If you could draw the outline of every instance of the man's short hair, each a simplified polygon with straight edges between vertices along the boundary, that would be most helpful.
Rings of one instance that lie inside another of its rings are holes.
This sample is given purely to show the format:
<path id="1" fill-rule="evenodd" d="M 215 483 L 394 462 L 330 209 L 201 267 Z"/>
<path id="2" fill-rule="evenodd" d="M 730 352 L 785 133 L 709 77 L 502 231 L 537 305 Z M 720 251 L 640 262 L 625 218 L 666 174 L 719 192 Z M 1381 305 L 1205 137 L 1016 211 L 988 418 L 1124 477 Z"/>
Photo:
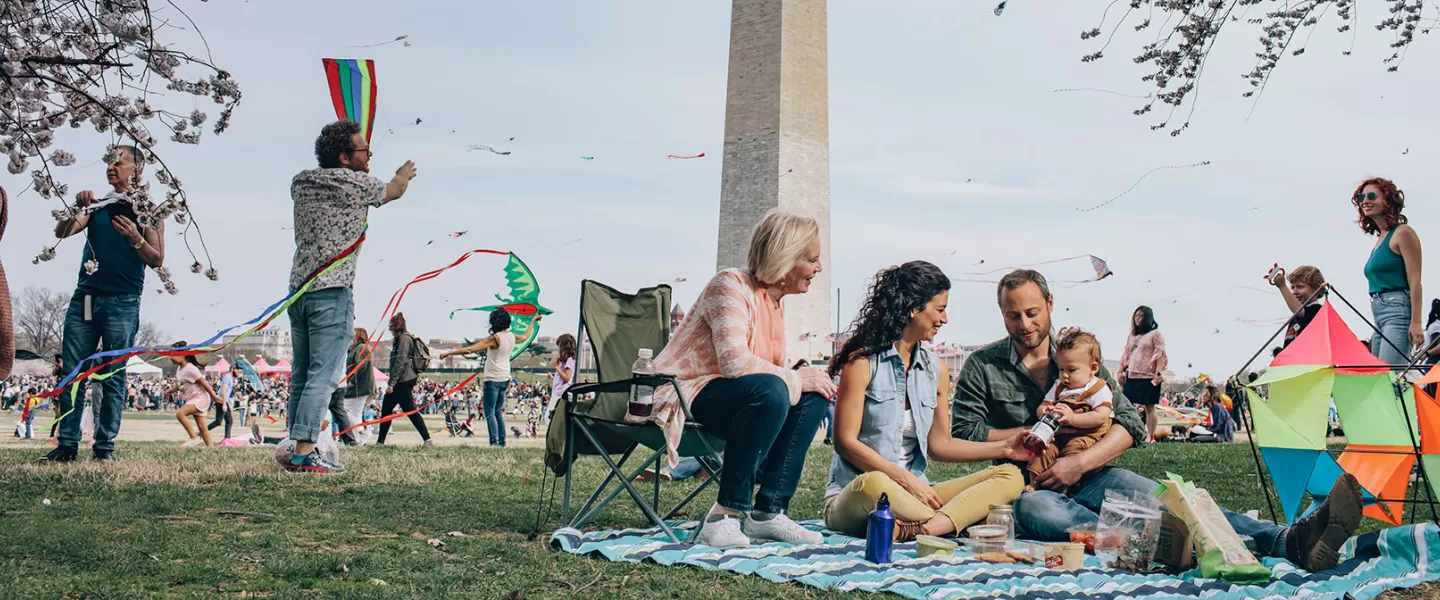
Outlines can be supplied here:
<path id="1" fill-rule="evenodd" d="M 997 288 L 997 304 L 1000 300 L 1000 296 L 1006 291 L 1017 289 L 1027 283 L 1032 283 L 1038 287 L 1043 297 L 1047 301 L 1051 300 L 1051 294 L 1046 280 L 1042 274 L 1037 271 L 1029 269 L 1018 269 L 1006 275 L 999 282 Z"/>
<path id="2" fill-rule="evenodd" d="M 316 140 L 315 145 L 315 154 L 320 168 L 341 168 L 340 155 L 353 152 L 355 148 L 352 138 L 353 134 L 362 133 L 359 124 L 349 120 L 339 120 L 325 126 Z"/>

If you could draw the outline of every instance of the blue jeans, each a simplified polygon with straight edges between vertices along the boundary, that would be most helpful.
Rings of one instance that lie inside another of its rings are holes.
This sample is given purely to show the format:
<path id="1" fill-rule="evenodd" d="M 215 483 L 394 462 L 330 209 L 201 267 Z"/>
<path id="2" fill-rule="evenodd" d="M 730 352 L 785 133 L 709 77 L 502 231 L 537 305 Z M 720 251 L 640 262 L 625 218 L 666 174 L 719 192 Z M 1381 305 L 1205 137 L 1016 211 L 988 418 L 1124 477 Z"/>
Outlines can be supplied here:
<path id="1" fill-rule="evenodd" d="M 289 438 L 298 442 L 315 442 L 322 433 L 321 428 L 333 394 L 345 373 L 346 355 L 353 334 L 354 308 L 351 288 L 343 287 L 307 292 L 287 309 L 292 331 L 293 363 L 286 417 Z"/>
<path id="2" fill-rule="evenodd" d="M 680 460 L 675 468 L 664 467 L 670 473 L 672 481 L 681 481 L 695 476 L 703 470 L 702 461 L 709 465 L 711 469 L 715 471 L 716 467 L 708 457 L 688 457 Z"/>
<path id="3" fill-rule="evenodd" d="M 1046 490 L 1039 490 L 1022 494 L 1015 508 L 1018 537 L 1040 541 L 1069 541 L 1068 527 L 1098 522 L 1106 490 L 1150 495 L 1160 484 L 1122 468 L 1108 466 L 1086 476 L 1078 485 L 1076 494 L 1072 497 Z M 1253 538 L 1261 556 L 1285 558 L 1285 534 L 1289 529 L 1221 509 L 1226 518 L 1237 534 Z"/>
<path id="4" fill-rule="evenodd" d="M 489 445 L 502 447 L 506 445 L 506 436 L 504 416 L 505 398 L 510 382 L 506 381 L 485 381 L 482 386 L 482 394 L 483 414 L 486 421 Z"/>
<path id="5" fill-rule="evenodd" d="M 826 412 L 823 418 L 823 422 L 825 426 L 825 440 L 829 441 L 833 440 L 834 410 L 834 404 L 829 402 Z"/>
<path id="6" fill-rule="evenodd" d="M 1410 348 L 1408 333 L 1412 315 L 1409 290 L 1395 290 L 1372 295 L 1371 306 L 1375 327 L 1379 330 L 1371 337 L 1371 353 L 1385 363 L 1394 367 L 1408 365 Z"/>
<path id="7" fill-rule="evenodd" d="M 85 319 L 85 295 L 77 292 L 72 298 L 65 317 L 62 345 L 62 377 L 71 373 L 80 362 L 100 350 L 107 351 L 132 347 L 139 325 L 140 295 L 90 296 L 90 320 Z M 95 422 L 94 449 L 98 451 L 114 451 L 114 438 L 118 435 L 126 397 L 126 373 L 122 362 L 102 370 L 96 375 L 114 374 L 100 382 L 101 390 L 99 406 L 94 408 Z M 80 380 L 56 397 L 65 416 L 60 424 L 58 443 L 60 447 L 77 448 L 81 437 L 81 419 L 87 396 L 88 380 Z M 82 372 L 94 367 L 99 362 L 87 361 L 80 367 Z"/>
<path id="8" fill-rule="evenodd" d="M 797 405 L 791 407 L 787 385 L 779 376 L 757 373 L 733 379 L 718 379 L 708 383 L 692 401 L 691 412 L 696 420 L 712 433 L 726 441 L 725 458 L 721 469 L 717 505 L 744 513 L 753 509 L 770 513 L 785 513 L 796 489 L 804 466 L 805 457 L 826 412 L 828 401 L 821 395 L 810 393 L 804 394 Z M 758 479 L 759 491 L 754 490 Z"/>

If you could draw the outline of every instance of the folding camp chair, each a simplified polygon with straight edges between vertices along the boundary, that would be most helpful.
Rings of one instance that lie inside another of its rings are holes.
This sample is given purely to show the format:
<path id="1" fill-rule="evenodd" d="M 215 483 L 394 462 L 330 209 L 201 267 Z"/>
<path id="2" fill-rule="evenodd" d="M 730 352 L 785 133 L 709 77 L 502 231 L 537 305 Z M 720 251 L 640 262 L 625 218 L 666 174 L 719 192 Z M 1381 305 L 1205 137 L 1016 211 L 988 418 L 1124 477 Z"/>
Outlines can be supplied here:
<path id="1" fill-rule="evenodd" d="M 697 457 L 711 476 L 663 515 L 659 514 L 660 477 L 655 477 L 652 498 L 648 498 L 632 483 L 643 470 L 653 464 L 657 474 L 666 455 L 666 443 L 662 430 L 654 424 L 637 425 L 624 423 L 632 383 L 673 387 L 678 395 L 681 391 L 673 377 L 662 375 L 632 380 L 630 370 L 641 348 L 650 348 L 657 356 L 669 340 L 670 286 L 644 288 L 631 296 L 599 283 L 586 280 L 581 285 L 579 341 L 591 345 L 596 363 L 597 382 L 573 385 L 561 399 L 547 435 L 547 465 L 558 475 L 565 475 L 562 526 L 582 528 L 623 491 L 628 493 L 648 519 L 676 543 L 681 542 L 667 523 L 718 478 L 724 442 L 695 423 L 685 402 L 681 401 L 686 423 L 678 450 L 681 457 Z M 598 455 L 610 469 L 604 480 L 572 517 L 571 504 L 573 464 L 577 456 Z M 627 467 L 628 460 L 637 455 L 646 457 L 635 466 Z M 620 455 L 618 462 L 611 455 Z"/>

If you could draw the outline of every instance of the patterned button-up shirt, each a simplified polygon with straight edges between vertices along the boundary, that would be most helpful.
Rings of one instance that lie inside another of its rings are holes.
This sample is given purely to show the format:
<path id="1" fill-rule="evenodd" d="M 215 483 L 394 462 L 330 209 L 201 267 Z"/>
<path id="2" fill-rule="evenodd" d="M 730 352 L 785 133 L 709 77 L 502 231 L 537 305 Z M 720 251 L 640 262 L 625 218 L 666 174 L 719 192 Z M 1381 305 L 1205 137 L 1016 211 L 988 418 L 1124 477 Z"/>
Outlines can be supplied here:
<path id="1" fill-rule="evenodd" d="M 294 177 L 291 190 L 294 207 L 294 237 L 296 246 L 290 280 L 290 290 L 296 289 L 312 274 L 357 240 L 365 228 L 370 207 L 385 205 L 385 184 L 367 173 L 341 168 L 322 168 L 303 171 Z M 310 289 L 316 290 L 353 286 L 359 249 L 353 258 L 319 278 Z"/>
<path id="2" fill-rule="evenodd" d="M 1058 381 L 1059 369 L 1053 358 L 1056 352 L 1052 337 L 1050 366 L 1043 386 L 1033 380 L 1009 337 L 988 345 L 969 356 L 961 369 L 951 407 L 952 438 L 985 441 L 991 429 L 1029 428 L 1037 421 L 1036 412 L 1046 393 Z M 1125 428 L 1133 438 L 1135 447 L 1143 446 L 1146 435 L 1146 428 L 1136 409 L 1125 397 L 1107 369 L 1102 364 L 1098 376 L 1104 379 L 1113 393 L 1113 422 Z"/>

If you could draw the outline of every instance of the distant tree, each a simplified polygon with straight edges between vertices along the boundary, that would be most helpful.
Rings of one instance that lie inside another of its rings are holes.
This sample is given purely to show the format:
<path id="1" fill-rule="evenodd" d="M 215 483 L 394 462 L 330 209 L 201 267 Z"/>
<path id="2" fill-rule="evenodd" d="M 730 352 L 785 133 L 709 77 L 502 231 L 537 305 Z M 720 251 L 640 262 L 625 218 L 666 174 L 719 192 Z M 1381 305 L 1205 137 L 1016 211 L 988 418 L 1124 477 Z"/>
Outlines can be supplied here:
<path id="1" fill-rule="evenodd" d="M 169 140 L 181 144 L 197 144 L 208 115 L 197 108 L 184 115 L 152 105 L 153 96 L 163 97 L 177 110 L 191 109 L 195 101 L 183 96 L 206 97 L 223 106 L 211 129 L 217 134 L 226 130 L 242 94 L 228 73 L 212 64 L 208 44 L 183 9 L 167 0 L 168 7 L 153 8 L 148 0 L 0 0 L 0 154 L 8 154 L 8 172 L 17 175 L 31 168 L 32 158 L 39 165 L 30 171 L 32 188 L 43 198 L 59 198 L 63 204 L 70 187 L 56 180 L 52 168 L 76 164 L 75 154 L 54 146 L 56 130 L 66 125 L 77 129 L 87 125 L 110 137 L 112 154 L 120 143 L 139 147 L 146 163 L 159 165 L 154 178 L 169 188 L 164 201 L 151 204 L 148 184 L 141 182 L 129 192 L 141 225 L 147 226 L 173 216 L 185 235 L 194 226 L 181 182 L 156 151 L 158 142 L 145 123 L 157 124 L 169 130 Z M 205 46 L 205 58 L 199 58 L 157 38 L 157 32 L 191 30 Z M 69 219 L 85 211 L 68 205 L 52 213 L 57 220 Z M 54 246 L 45 247 L 35 262 L 53 259 Z M 156 269 L 171 292 L 175 292 L 167 269 Z M 203 268 L 192 252 L 192 270 L 199 273 Z M 205 274 L 213 280 L 219 276 L 211 263 Z"/>
<path id="2" fill-rule="evenodd" d="M 1101 48 L 1082 57 L 1083 62 L 1099 61 L 1121 27 L 1131 23 L 1134 31 L 1146 30 L 1157 24 L 1155 41 L 1143 45 L 1133 61 L 1138 64 L 1149 64 L 1153 70 L 1140 79 L 1156 89 L 1133 114 L 1144 115 L 1156 108 L 1156 102 L 1169 107 L 1161 121 L 1151 126 L 1152 130 L 1168 129 L 1173 137 L 1187 129 L 1199 95 L 1199 84 L 1208 58 L 1223 31 L 1258 29 L 1259 37 L 1255 66 L 1242 76 L 1252 85 L 1242 96 L 1258 101 L 1274 71 L 1284 57 L 1303 55 L 1317 25 L 1327 17 L 1338 23 L 1337 33 L 1351 32 L 1351 46 L 1341 54 L 1348 56 L 1353 52 L 1359 25 L 1358 0 L 1153 0 L 1112 0 L 1102 16 L 1100 25 L 1082 32 L 1081 39 L 1098 39 L 1105 35 Z M 1375 15 L 1374 29 L 1393 32 L 1390 55 L 1382 61 L 1388 72 L 1398 71 L 1417 32 L 1428 34 L 1440 15 L 1423 16 L 1427 9 L 1440 9 L 1432 0 L 1387 0 L 1369 3 L 1368 15 Z M 1111 10 L 1119 3 L 1126 8 L 1106 34 L 1101 34 Z M 1174 116 L 1189 103 L 1182 123 L 1173 124 Z M 1264 11 L 1252 18 L 1251 11 Z"/>
<path id="3" fill-rule="evenodd" d="M 147 321 L 142 323 L 137 331 L 134 346 L 152 348 L 166 346 L 170 345 L 175 340 L 170 340 L 165 332 L 152 322 Z"/>
<path id="4" fill-rule="evenodd" d="M 533 344 L 526 348 L 527 353 L 536 357 L 542 357 L 550 353 L 549 351 L 537 344 Z"/>
<path id="5" fill-rule="evenodd" d="M 14 325 L 18 346 L 42 355 L 49 356 L 60 352 L 65 317 L 71 298 L 69 293 L 55 291 L 45 287 L 27 286 L 14 300 Z"/>

